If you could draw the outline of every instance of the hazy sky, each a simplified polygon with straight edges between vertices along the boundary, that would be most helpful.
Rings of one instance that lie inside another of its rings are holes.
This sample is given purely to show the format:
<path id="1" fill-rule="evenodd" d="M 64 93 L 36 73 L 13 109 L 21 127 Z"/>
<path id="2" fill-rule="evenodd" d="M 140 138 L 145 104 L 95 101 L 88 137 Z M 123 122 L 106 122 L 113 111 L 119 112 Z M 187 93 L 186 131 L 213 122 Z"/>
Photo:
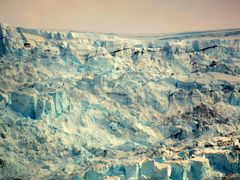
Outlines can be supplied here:
<path id="1" fill-rule="evenodd" d="M 22 26 L 32 28 L 54 29 L 77 30 L 81 31 L 106 32 L 131 33 L 166 33 L 171 32 L 194 31 L 231 28 L 240 28 L 240 0 L 0 0 L 0 21 L 11 26 Z"/>

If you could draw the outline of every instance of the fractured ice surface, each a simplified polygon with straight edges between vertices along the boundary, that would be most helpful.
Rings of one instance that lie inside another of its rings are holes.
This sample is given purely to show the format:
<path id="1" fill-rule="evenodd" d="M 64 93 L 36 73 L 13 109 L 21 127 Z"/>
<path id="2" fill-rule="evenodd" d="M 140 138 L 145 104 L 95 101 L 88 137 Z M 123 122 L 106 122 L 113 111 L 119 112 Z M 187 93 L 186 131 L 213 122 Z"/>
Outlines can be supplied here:
<path id="1" fill-rule="evenodd" d="M 8 178 L 35 179 L 146 179 L 192 179 L 239 178 L 240 170 L 239 156 L 240 146 L 239 142 L 240 136 L 239 126 L 240 112 L 240 33 L 238 29 L 232 30 L 153 36 L 136 36 L 71 32 L 64 31 L 60 32 L 20 28 L 12 28 L 1 23 L 0 28 L 0 163 L 0 179 Z"/>

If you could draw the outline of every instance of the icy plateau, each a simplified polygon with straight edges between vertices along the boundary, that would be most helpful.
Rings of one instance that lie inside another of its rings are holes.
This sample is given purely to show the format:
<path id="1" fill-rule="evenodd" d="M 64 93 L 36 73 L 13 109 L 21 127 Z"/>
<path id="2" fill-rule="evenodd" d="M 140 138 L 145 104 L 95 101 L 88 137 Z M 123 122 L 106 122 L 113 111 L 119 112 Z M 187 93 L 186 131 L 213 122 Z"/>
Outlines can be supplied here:
<path id="1" fill-rule="evenodd" d="M 19 28 L 13 28 L 1 23 L 0 28 L 0 179 L 69 179 L 73 180 L 124 179 L 196 180 L 205 179 L 240 179 L 240 35 L 240 29 L 189 33 L 169 34 L 154 36 L 141 36 L 54 31 Z"/>

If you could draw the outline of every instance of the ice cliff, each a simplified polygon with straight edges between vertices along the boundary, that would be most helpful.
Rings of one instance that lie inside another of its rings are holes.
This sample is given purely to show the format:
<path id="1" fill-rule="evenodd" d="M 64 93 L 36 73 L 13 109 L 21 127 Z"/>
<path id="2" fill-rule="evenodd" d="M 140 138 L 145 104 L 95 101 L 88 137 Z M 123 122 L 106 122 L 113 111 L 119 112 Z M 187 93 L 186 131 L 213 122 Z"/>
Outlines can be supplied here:
<path id="1" fill-rule="evenodd" d="M 93 179 L 181 179 L 185 180 L 208 179 L 240 179 L 240 129 L 240 29 L 229 30 L 174 34 L 154 36 L 134 36 L 111 34 L 99 34 L 61 31 L 61 32 L 20 28 L 12 28 L 4 24 L 0 24 L 0 161 L 0 179 Z"/>

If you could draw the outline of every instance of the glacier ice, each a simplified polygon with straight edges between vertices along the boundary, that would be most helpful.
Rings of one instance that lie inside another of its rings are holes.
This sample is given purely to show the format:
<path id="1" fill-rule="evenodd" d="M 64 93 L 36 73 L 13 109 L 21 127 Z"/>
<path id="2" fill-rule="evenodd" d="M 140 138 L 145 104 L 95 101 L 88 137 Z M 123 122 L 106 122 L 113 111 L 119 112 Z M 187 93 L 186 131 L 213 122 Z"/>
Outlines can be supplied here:
<path id="1" fill-rule="evenodd" d="M 136 36 L 113 34 L 103 34 L 60 31 L 53 31 L 10 27 L 4 24 L 0 24 L 0 161 L 0 179 L 8 178 L 33 179 L 178 179 L 197 179 L 240 178 L 239 144 L 240 136 L 239 128 L 240 110 L 240 33 L 239 29 L 207 32 L 185 33 L 154 36 Z"/>

